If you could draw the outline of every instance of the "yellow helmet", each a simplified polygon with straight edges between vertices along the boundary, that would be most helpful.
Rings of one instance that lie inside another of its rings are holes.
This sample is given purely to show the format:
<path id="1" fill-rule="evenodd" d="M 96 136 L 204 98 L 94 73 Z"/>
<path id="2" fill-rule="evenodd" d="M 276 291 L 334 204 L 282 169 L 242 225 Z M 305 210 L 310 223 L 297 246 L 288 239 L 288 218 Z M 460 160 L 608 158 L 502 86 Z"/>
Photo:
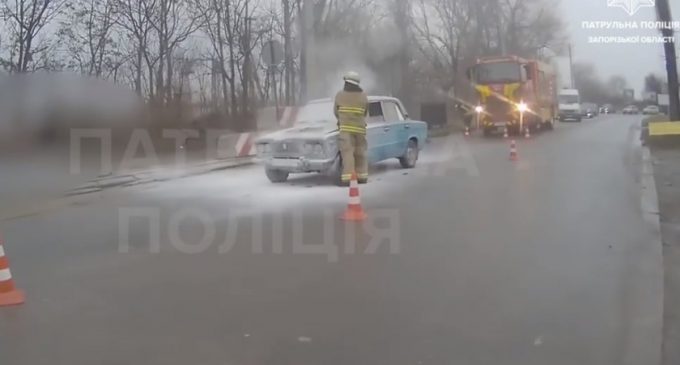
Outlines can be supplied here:
<path id="1" fill-rule="evenodd" d="M 349 71 L 351 72 L 347 72 L 343 77 L 343 80 L 348 83 L 350 83 L 359 86 L 360 84 L 360 78 L 358 73 L 357 72 Z"/>

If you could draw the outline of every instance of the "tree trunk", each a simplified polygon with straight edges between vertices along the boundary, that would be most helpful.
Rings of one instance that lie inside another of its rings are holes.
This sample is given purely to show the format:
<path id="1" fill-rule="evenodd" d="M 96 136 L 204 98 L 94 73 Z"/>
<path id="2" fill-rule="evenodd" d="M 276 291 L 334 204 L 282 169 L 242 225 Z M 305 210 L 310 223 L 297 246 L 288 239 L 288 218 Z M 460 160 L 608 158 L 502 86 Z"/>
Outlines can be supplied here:
<path id="1" fill-rule="evenodd" d="M 229 47 L 229 58 L 230 76 L 229 80 L 231 97 L 231 104 L 230 113 L 232 117 L 238 115 L 238 103 L 236 89 L 235 85 L 236 79 L 235 59 L 234 40 L 234 36 L 232 24 L 231 19 L 232 17 L 230 5 L 230 1 L 226 1 L 225 5 L 226 9 L 225 13 L 227 36 Z"/>
<path id="2" fill-rule="evenodd" d="M 167 53 L 166 58 L 166 68 L 167 66 L 165 88 L 166 92 L 166 100 L 167 104 L 171 104 L 173 101 L 173 92 L 172 88 L 173 84 L 172 82 L 173 76 L 173 70 L 172 49 L 168 48 L 166 50 Z M 181 80 L 182 75 L 179 79 Z"/>
<path id="3" fill-rule="evenodd" d="M 138 45 L 137 54 L 136 67 L 135 82 L 135 90 L 139 96 L 142 96 L 142 65 L 143 59 L 141 43 Z"/>
<path id="4" fill-rule="evenodd" d="M 284 22 L 284 53 L 285 95 L 285 99 L 286 105 L 291 105 L 293 101 L 292 100 L 293 75 L 292 68 L 292 58 L 291 35 L 291 8 L 290 0 L 283 0 Z"/>

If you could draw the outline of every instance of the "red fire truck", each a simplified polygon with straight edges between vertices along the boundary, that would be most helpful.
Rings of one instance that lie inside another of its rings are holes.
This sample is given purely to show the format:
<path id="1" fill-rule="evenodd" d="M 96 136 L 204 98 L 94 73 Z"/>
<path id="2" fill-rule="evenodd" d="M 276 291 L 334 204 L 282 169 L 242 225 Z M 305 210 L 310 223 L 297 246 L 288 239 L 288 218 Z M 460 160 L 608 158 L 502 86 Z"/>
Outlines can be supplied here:
<path id="1" fill-rule="evenodd" d="M 475 65 L 468 70 L 468 76 L 475 88 L 478 99 L 476 109 L 479 127 L 483 129 L 485 136 L 497 131 L 507 130 L 511 134 L 518 134 L 527 128 L 534 130 L 541 129 L 553 129 L 558 111 L 557 88 L 557 81 L 556 74 L 551 66 L 538 60 L 521 58 L 516 56 L 504 56 L 500 57 L 490 57 L 478 59 Z"/>

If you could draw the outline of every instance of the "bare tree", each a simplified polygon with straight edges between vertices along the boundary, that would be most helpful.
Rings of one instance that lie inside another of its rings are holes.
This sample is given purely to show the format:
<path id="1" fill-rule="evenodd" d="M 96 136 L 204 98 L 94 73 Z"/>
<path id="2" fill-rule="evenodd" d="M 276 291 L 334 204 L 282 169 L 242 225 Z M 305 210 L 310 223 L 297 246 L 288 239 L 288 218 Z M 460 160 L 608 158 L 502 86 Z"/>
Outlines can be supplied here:
<path id="1" fill-rule="evenodd" d="M 49 66 L 50 62 L 49 58 L 42 55 L 53 46 L 48 38 L 42 36 L 46 26 L 51 23 L 60 12 L 66 0 L 0 0 L 0 13 L 5 21 L 9 34 L 9 57 L 0 59 L 1 64 L 11 73 L 25 73 L 37 68 Z"/>
<path id="2" fill-rule="evenodd" d="M 115 9 L 119 16 L 116 19 L 116 23 L 123 31 L 124 37 L 131 44 L 133 56 L 134 89 L 141 96 L 143 93 L 144 69 L 146 61 L 146 66 L 149 71 L 149 96 L 153 100 L 153 68 L 158 59 L 150 55 L 149 46 L 153 28 L 149 19 L 154 13 L 156 6 L 157 0 L 114 0 Z"/>
<path id="3" fill-rule="evenodd" d="M 418 45 L 421 51 L 431 59 L 431 68 L 437 76 L 443 89 L 448 90 L 453 87 L 458 79 L 461 61 L 464 56 L 465 47 L 468 42 L 467 37 L 471 32 L 473 26 L 474 2 L 469 0 L 419 0 L 417 11 L 419 21 L 413 25 L 417 36 L 420 41 Z"/>
<path id="4" fill-rule="evenodd" d="M 203 15 L 202 30 L 209 37 L 215 68 L 219 71 L 221 88 L 224 105 L 229 105 L 229 108 L 225 108 L 225 112 L 235 115 L 239 112 L 236 83 L 237 77 L 237 63 L 239 44 L 236 39 L 238 28 L 242 21 L 241 17 L 243 6 L 242 1 L 220 0 L 196 0 L 196 8 L 198 13 Z"/>
<path id="5" fill-rule="evenodd" d="M 295 78 L 295 71 L 293 65 L 292 36 L 292 25 L 294 22 L 294 14 L 292 0 L 282 0 L 283 4 L 283 21 L 284 55 L 285 89 L 285 102 L 289 105 L 294 102 Z"/>
<path id="6" fill-rule="evenodd" d="M 200 27 L 200 16 L 191 11 L 191 3 L 187 0 L 157 0 L 157 6 L 154 16 L 146 17 L 157 33 L 158 47 L 158 61 L 156 73 L 156 93 L 160 102 L 171 103 L 173 98 L 172 84 L 173 66 L 173 52 L 192 34 Z"/>
<path id="7" fill-rule="evenodd" d="M 413 28 L 417 41 L 415 45 L 422 55 L 419 61 L 427 63 L 420 66 L 429 80 L 437 82 L 443 90 L 451 91 L 452 87 L 461 88 L 468 83 L 462 80 L 462 68 L 480 56 L 510 54 L 528 57 L 536 57 L 537 50 L 547 45 L 557 48 L 564 39 L 561 32 L 562 26 L 553 9 L 553 0 L 418 0 L 414 12 L 415 16 Z"/>
<path id="8" fill-rule="evenodd" d="M 113 0 L 76 0 L 66 6 L 69 16 L 67 20 L 62 22 L 60 31 L 58 33 L 66 44 L 71 60 L 71 67 L 86 75 L 98 77 L 103 77 L 106 67 L 116 68 L 123 56 L 116 49 L 116 44 L 112 34 L 117 20 Z"/>

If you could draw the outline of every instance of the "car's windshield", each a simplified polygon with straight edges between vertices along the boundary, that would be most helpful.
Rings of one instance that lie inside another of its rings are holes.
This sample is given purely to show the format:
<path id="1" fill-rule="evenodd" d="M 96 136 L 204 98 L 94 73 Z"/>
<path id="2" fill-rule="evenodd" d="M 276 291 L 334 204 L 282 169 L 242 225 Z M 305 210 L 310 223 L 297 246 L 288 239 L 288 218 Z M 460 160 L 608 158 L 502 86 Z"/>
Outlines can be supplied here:
<path id="1" fill-rule="evenodd" d="M 559 98 L 559 102 L 563 104 L 572 104 L 579 103 L 579 97 L 576 95 L 560 95 Z"/>
<path id="2" fill-rule="evenodd" d="M 295 122 L 296 124 L 305 123 L 323 123 L 337 120 L 333 110 L 334 104 L 332 101 L 322 101 L 318 102 L 314 102 L 304 105 L 299 111 Z"/>
<path id="3" fill-rule="evenodd" d="M 519 64 L 514 62 L 500 62 L 496 63 L 480 64 L 475 67 L 475 82 L 481 84 L 510 83 L 519 82 L 521 79 L 521 68 Z"/>

